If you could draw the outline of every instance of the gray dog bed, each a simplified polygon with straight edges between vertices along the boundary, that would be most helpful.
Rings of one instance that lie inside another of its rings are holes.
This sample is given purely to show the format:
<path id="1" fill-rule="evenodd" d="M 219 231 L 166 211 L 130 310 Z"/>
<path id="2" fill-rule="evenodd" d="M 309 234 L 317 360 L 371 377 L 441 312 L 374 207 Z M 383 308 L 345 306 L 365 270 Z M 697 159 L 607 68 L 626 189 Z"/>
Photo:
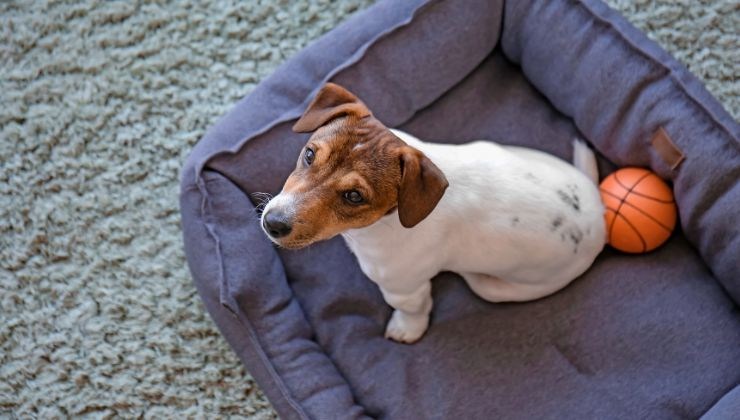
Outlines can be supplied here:
<path id="1" fill-rule="evenodd" d="M 405 2 L 383 1 L 356 16 L 292 58 L 244 99 L 197 144 L 182 172 L 181 203 L 186 252 L 195 283 L 216 323 L 283 418 L 625 418 L 727 418 L 740 412 L 740 264 L 739 126 L 681 65 L 599 1 L 418 0 Z M 647 166 L 674 185 L 681 226 L 665 246 L 647 255 L 625 255 L 606 249 L 588 272 L 557 294 L 530 303 L 490 304 L 474 296 L 456 274 L 442 273 L 434 281 L 434 306 L 431 329 L 419 343 L 405 346 L 382 338 L 390 312 L 375 285 L 366 279 L 340 237 L 297 251 L 276 250 L 260 230 L 253 192 L 277 193 L 294 166 L 307 135 L 293 133 L 290 128 L 321 85 L 331 79 L 355 92 L 387 126 L 400 128 L 429 141 L 458 142 L 485 139 L 537 148 L 570 159 L 572 137 L 587 138 L 600 154 L 602 175 L 622 165 Z M 662 127 L 676 147 L 653 136 Z"/>

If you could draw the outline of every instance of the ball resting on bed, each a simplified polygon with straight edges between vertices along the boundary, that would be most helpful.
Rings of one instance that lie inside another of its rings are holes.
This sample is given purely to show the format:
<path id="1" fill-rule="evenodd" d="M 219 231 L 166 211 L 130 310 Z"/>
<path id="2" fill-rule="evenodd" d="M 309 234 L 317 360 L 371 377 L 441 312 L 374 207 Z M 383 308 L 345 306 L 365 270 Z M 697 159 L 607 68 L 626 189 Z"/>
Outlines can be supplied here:
<path id="1" fill-rule="evenodd" d="M 652 251 L 667 241 L 675 226 L 677 213 L 675 201 L 670 187 L 654 173 L 646 169 L 629 167 L 621 169 L 609 175 L 600 185 L 601 196 L 606 208 L 605 218 L 609 245 L 621 251 L 631 253 L 642 253 Z"/>

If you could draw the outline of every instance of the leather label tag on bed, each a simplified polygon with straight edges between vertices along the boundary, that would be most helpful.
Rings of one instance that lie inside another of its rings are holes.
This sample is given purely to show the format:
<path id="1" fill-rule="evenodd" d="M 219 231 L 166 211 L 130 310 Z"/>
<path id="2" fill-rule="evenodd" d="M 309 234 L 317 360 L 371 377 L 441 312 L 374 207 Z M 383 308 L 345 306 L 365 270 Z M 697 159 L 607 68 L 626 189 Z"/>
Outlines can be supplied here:
<path id="1" fill-rule="evenodd" d="M 651 143 L 654 149 L 658 154 L 671 169 L 674 170 L 678 167 L 685 158 L 685 156 L 681 150 L 677 147 L 663 127 L 659 127 L 657 131 L 654 134 Z"/>

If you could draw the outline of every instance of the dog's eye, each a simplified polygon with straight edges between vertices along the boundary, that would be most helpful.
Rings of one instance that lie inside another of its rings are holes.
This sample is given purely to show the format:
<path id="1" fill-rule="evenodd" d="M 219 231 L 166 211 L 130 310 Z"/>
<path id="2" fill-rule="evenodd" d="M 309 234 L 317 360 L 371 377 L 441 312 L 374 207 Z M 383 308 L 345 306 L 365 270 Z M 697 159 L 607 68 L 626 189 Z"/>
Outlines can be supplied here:
<path id="1" fill-rule="evenodd" d="M 311 165 L 314 160 L 315 154 L 315 152 L 310 148 L 306 148 L 305 152 L 304 153 L 304 160 L 307 165 Z"/>
<path id="2" fill-rule="evenodd" d="M 359 192 L 355 190 L 350 190 L 352 191 L 348 191 L 343 194 L 344 198 L 344 199 L 353 204 L 359 204 L 363 202 L 363 198 L 361 194 Z"/>

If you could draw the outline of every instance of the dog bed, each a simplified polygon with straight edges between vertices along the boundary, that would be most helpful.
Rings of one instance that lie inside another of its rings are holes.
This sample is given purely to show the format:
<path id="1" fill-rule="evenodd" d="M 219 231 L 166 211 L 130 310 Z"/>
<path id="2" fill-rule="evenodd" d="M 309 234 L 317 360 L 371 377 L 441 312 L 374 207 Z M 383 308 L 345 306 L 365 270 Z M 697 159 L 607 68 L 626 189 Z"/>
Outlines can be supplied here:
<path id="1" fill-rule="evenodd" d="M 688 418 L 727 418 L 740 413 L 740 234 L 740 159 L 737 124 L 685 68 L 599 1 L 414 0 L 405 2 L 383 1 L 354 17 L 289 60 L 245 98 L 199 141 L 182 170 L 181 209 L 187 259 L 196 285 L 212 317 L 282 418 Z M 308 135 L 293 133 L 290 128 L 321 85 L 331 79 L 356 93 L 387 126 L 400 128 L 428 141 L 457 142 L 485 139 L 537 148 L 570 159 L 572 137 L 586 138 L 600 154 L 602 176 L 621 165 L 648 167 L 673 184 L 680 215 L 680 227 L 665 246 L 647 255 L 625 255 L 606 248 L 588 272 L 557 294 L 532 303 L 489 304 L 474 296 L 456 274 L 443 272 L 434 281 L 432 324 L 425 337 L 415 345 L 403 345 L 382 338 L 391 311 L 375 285 L 366 279 L 340 237 L 297 251 L 276 249 L 259 229 L 256 192 L 278 193 Z"/>

